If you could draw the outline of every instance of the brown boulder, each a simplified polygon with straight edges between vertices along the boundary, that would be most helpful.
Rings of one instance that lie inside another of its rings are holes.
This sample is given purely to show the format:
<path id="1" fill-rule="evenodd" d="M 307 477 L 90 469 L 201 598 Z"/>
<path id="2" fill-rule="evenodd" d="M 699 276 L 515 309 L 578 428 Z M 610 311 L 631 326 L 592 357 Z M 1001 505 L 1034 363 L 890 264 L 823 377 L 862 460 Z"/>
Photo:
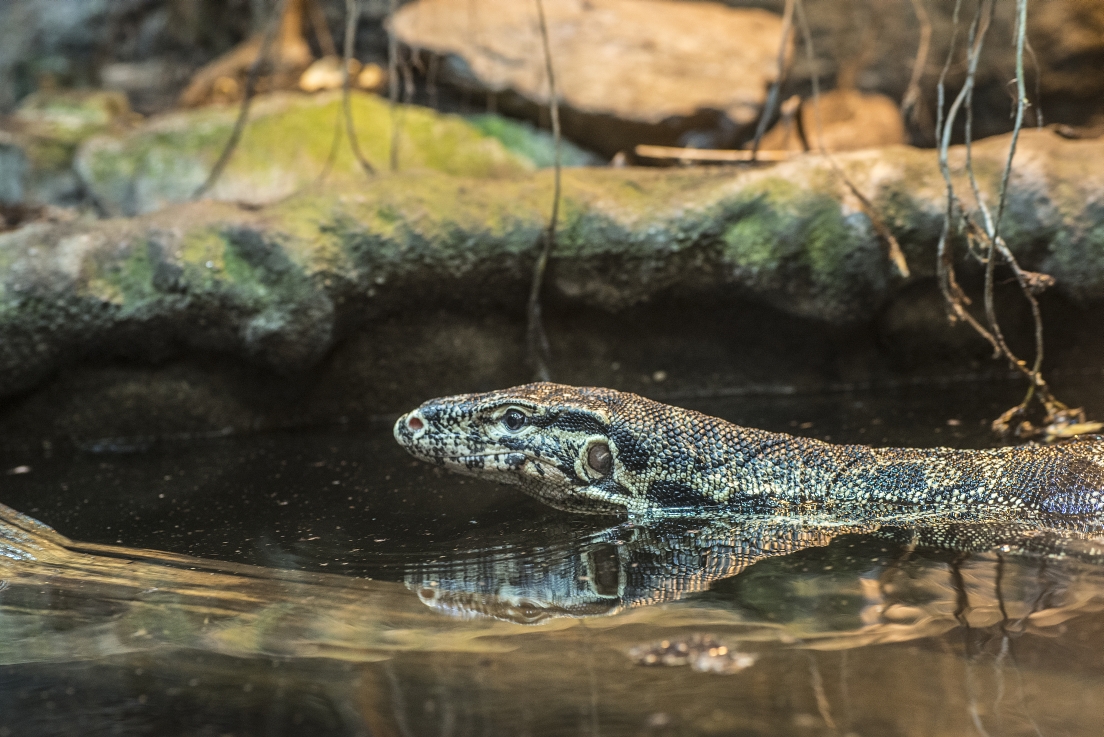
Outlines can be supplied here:
<path id="1" fill-rule="evenodd" d="M 665 0 L 547 0 L 545 8 L 558 91 L 566 111 L 565 130 L 578 141 L 607 151 L 642 143 L 677 143 L 680 135 L 703 125 L 733 132 L 755 123 L 769 86 L 776 78 L 782 23 L 778 16 L 759 9 L 732 9 L 716 3 L 688 3 Z M 550 98 L 536 6 L 531 0 L 488 1 L 421 0 L 401 8 L 393 18 L 392 29 L 404 44 L 449 57 L 446 67 L 462 83 L 494 93 L 512 92 L 529 102 L 546 107 Z M 620 142 L 600 130 L 609 119 L 635 125 L 632 129 L 620 128 Z"/>
<path id="2" fill-rule="evenodd" d="M 850 90 L 838 89 L 821 95 L 817 104 L 812 99 L 799 101 L 793 98 L 782 106 L 782 118 L 760 141 L 760 150 L 783 150 L 796 151 L 819 150 L 821 145 L 829 151 L 847 151 L 908 143 L 907 134 L 898 106 L 887 96 Z"/>

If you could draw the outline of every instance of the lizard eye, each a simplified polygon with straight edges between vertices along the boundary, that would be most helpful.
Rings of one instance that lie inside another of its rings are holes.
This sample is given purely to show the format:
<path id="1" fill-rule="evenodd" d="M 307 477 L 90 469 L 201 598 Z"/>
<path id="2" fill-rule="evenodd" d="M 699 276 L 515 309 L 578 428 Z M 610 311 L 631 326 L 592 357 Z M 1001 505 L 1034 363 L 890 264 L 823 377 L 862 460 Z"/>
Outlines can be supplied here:
<path id="1" fill-rule="evenodd" d="M 521 429 L 526 423 L 526 416 L 520 411 L 516 409 L 509 409 L 504 415 L 502 419 L 503 423 L 510 431 L 515 432 Z"/>
<path id="2" fill-rule="evenodd" d="M 605 443 L 596 443 L 591 445 L 587 452 L 587 464 L 600 476 L 606 476 L 612 468 L 613 462 L 613 458 L 609 446 Z"/>

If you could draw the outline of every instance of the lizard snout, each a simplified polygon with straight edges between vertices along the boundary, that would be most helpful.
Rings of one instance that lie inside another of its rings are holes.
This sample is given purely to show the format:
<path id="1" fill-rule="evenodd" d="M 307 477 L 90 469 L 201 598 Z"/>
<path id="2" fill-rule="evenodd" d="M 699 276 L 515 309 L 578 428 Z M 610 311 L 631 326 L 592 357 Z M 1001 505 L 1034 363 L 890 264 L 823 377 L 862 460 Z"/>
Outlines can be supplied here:
<path id="1" fill-rule="evenodd" d="M 402 444 L 406 444 L 416 439 L 425 433 L 428 426 L 428 422 L 422 415 L 419 410 L 415 410 L 399 417 L 395 424 L 393 432 L 396 439 Z"/>

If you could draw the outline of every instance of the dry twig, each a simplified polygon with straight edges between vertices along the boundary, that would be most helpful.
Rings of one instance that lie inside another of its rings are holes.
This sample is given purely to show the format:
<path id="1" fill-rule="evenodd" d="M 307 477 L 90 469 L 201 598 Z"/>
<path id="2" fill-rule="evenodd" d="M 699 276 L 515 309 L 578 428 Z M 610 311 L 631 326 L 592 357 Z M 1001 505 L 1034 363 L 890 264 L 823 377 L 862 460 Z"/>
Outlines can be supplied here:
<path id="1" fill-rule="evenodd" d="M 773 162 L 787 160 L 798 154 L 796 152 L 777 150 L 763 150 L 756 152 L 744 149 L 698 149 L 642 144 L 634 146 L 634 154 L 642 158 L 665 159 L 670 159 L 689 162 L 700 161 L 733 163 L 738 162 Z"/>

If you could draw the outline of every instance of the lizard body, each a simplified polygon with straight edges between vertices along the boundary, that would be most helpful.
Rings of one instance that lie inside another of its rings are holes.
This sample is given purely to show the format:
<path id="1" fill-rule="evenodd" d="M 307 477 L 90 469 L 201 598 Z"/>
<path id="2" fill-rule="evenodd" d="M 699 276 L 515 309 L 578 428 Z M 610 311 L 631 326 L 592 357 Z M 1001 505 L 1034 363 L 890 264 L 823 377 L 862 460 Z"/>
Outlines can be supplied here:
<path id="1" fill-rule="evenodd" d="M 837 444 L 738 426 L 720 419 L 615 390 L 537 383 L 498 391 L 434 399 L 400 418 L 393 429 L 397 441 L 416 457 L 464 473 L 519 485 L 522 490 L 557 508 L 576 512 L 638 516 L 706 514 L 715 509 L 726 513 L 775 514 L 817 511 L 854 518 L 907 520 L 932 515 L 954 515 L 960 518 L 1086 516 L 1104 513 L 1104 439 L 1096 436 L 1058 445 L 1008 447 L 984 450 L 889 448 Z"/>

